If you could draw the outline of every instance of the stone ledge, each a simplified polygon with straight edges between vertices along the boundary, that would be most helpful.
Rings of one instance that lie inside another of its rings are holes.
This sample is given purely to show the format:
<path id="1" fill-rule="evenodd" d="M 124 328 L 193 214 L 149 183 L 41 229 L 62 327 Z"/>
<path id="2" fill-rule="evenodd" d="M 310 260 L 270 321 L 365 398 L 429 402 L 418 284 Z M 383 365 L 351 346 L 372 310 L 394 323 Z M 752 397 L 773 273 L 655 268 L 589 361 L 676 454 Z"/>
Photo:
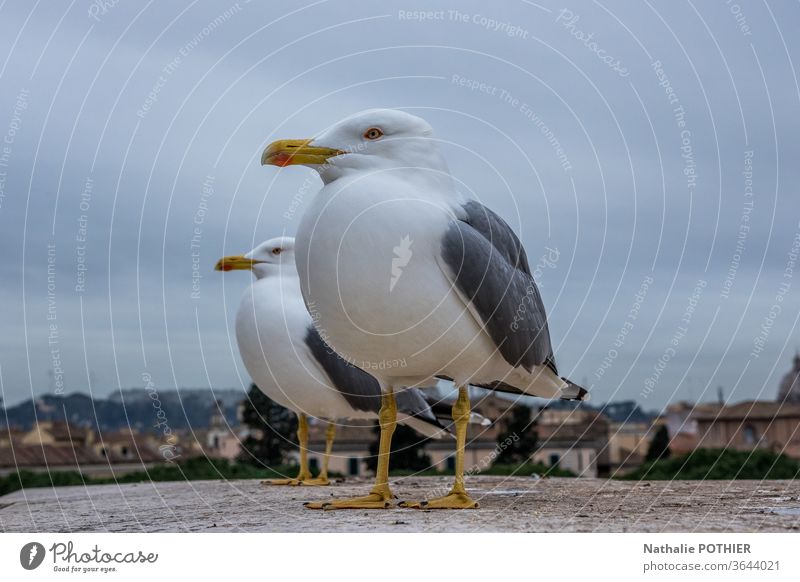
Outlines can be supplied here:
<path id="1" fill-rule="evenodd" d="M 375 511 L 313 511 L 302 508 L 303 501 L 364 494 L 371 487 L 368 480 L 355 480 L 324 488 L 261 487 L 257 480 L 172 482 L 31 489 L 0 497 L 0 532 L 68 532 L 93 531 L 140 532 L 204 531 L 287 532 L 627 532 L 716 532 L 797 531 L 800 527 L 800 481 L 676 481 L 630 482 L 595 479 L 537 479 L 518 477 L 473 476 L 468 479 L 469 493 L 482 504 L 479 510 L 455 511 L 422 511 L 399 508 Z M 393 480 L 393 491 L 403 499 L 417 499 L 448 489 L 450 477 L 406 477 Z"/>

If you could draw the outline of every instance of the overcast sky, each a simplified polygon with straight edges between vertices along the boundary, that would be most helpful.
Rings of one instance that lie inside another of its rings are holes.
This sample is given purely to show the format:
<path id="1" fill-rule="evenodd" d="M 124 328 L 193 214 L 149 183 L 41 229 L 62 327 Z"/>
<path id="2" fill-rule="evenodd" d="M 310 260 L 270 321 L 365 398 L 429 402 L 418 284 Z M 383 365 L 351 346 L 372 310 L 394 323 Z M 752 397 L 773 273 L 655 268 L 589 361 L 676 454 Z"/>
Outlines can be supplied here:
<path id="1" fill-rule="evenodd" d="M 310 136 L 346 115 L 371 107 L 402 108 L 426 118 L 444 143 L 446 158 L 461 185 L 508 220 L 524 241 L 548 310 L 557 360 L 562 373 L 591 386 L 596 402 L 634 398 L 651 410 L 680 399 L 716 400 L 719 385 L 729 399 L 773 398 L 800 340 L 800 264 L 790 262 L 800 243 L 800 91 L 793 62 L 800 56 L 798 3 L 672 2 L 315 2 L 311 3 L 137 2 L 37 2 L 10 0 L 0 3 L 0 238 L 2 249 L 0 368 L 3 398 L 9 403 L 56 390 L 107 392 L 145 386 L 148 373 L 158 387 L 245 387 L 248 381 L 235 348 L 231 322 L 248 274 L 212 271 L 220 255 L 243 253 L 262 240 L 295 230 L 306 204 L 321 184 L 309 169 L 259 167 L 260 151 L 274 138 Z"/>

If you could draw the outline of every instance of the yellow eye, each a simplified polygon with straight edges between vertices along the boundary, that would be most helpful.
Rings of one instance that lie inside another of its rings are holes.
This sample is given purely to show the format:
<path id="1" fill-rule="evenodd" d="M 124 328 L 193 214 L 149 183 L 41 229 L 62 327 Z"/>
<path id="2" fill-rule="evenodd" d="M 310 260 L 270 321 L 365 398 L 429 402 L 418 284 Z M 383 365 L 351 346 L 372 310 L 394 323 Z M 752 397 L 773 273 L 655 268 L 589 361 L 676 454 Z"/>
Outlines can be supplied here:
<path id="1" fill-rule="evenodd" d="M 364 133 L 364 137 L 369 140 L 376 140 L 384 135 L 380 129 L 376 127 L 372 127 Z"/>
<path id="2" fill-rule="evenodd" d="M 281 248 L 275 248 L 271 251 L 273 255 L 280 255 L 282 250 Z"/>

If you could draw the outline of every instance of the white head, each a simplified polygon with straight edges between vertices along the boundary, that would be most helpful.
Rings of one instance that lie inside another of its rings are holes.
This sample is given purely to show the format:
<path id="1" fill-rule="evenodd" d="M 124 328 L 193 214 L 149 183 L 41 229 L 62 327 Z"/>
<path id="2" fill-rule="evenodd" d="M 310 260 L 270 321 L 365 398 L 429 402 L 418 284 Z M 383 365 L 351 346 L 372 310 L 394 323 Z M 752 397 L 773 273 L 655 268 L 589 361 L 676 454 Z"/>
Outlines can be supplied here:
<path id="1" fill-rule="evenodd" d="M 350 170 L 373 170 L 402 168 L 425 169 L 447 174 L 447 168 L 430 125 L 423 119 L 402 111 L 389 109 L 372 109 L 355 114 L 333 125 L 312 139 L 275 141 L 266 148 L 262 156 L 262 164 L 284 167 L 290 165 L 305 165 L 318 171 L 325 182 L 329 183 Z"/>
<path id="2" fill-rule="evenodd" d="M 294 252 L 295 245 L 293 237 L 277 237 L 261 243 L 245 255 L 227 256 L 220 259 L 215 266 L 215 270 L 219 271 L 242 270 L 251 270 L 257 279 L 282 274 L 291 274 L 296 275 Z"/>

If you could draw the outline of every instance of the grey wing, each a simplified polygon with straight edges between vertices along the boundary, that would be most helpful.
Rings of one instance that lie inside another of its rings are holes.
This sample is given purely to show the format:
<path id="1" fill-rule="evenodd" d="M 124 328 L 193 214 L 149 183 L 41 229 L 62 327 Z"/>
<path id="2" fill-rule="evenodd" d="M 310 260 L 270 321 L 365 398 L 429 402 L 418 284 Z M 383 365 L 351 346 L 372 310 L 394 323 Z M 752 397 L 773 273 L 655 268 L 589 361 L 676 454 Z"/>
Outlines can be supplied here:
<path id="1" fill-rule="evenodd" d="M 381 406 L 381 387 L 373 376 L 346 361 L 326 343 L 314 326 L 310 325 L 307 330 L 305 342 L 314 357 L 329 377 L 334 386 L 355 410 L 378 413 Z M 419 389 L 408 389 L 396 393 L 396 401 L 399 412 L 441 426 Z"/>
<path id="2" fill-rule="evenodd" d="M 432 412 L 439 421 L 449 428 L 454 424 L 452 410 L 454 400 L 440 398 L 426 392 L 423 396 L 430 407 Z M 470 414 L 469 421 L 470 424 L 477 424 L 483 426 L 488 426 L 492 424 L 491 420 L 478 413 L 473 410 Z"/>
<path id="3" fill-rule="evenodd" d="M 525 252 L 519 240 L 505 221 L 491 210 L 477 202 L 471 201 L 463 206 L 464 215 L 452 221 L 442 240 L 441 255 L 457 288 L 469 302 L 505 360 L 514 367 L 522 366 L 530 372 L 534 366 L 548 365 L 557 375 L 545 310 L 538 288 L 530 271 Z"/>
<path id="4" fill-rule="evenodd" d="M 410 388 L 397 392 L 395 395 L 398 411 L 422 420 L 441 428 L 445 427 L 439 420 L 432 410 L 427 400 L 420 389 Z"/>
<path id="5" fill-rule="evenodd" d="M 346 361 L 325 342 L 314 326 L 310 325 L 307 330 L 305 341 L 313 356 L 328 376 L 334 386 L 355 410 L 378 413 L 381 405 L 381 392 L 380 385 L 374 377 Z"/>

